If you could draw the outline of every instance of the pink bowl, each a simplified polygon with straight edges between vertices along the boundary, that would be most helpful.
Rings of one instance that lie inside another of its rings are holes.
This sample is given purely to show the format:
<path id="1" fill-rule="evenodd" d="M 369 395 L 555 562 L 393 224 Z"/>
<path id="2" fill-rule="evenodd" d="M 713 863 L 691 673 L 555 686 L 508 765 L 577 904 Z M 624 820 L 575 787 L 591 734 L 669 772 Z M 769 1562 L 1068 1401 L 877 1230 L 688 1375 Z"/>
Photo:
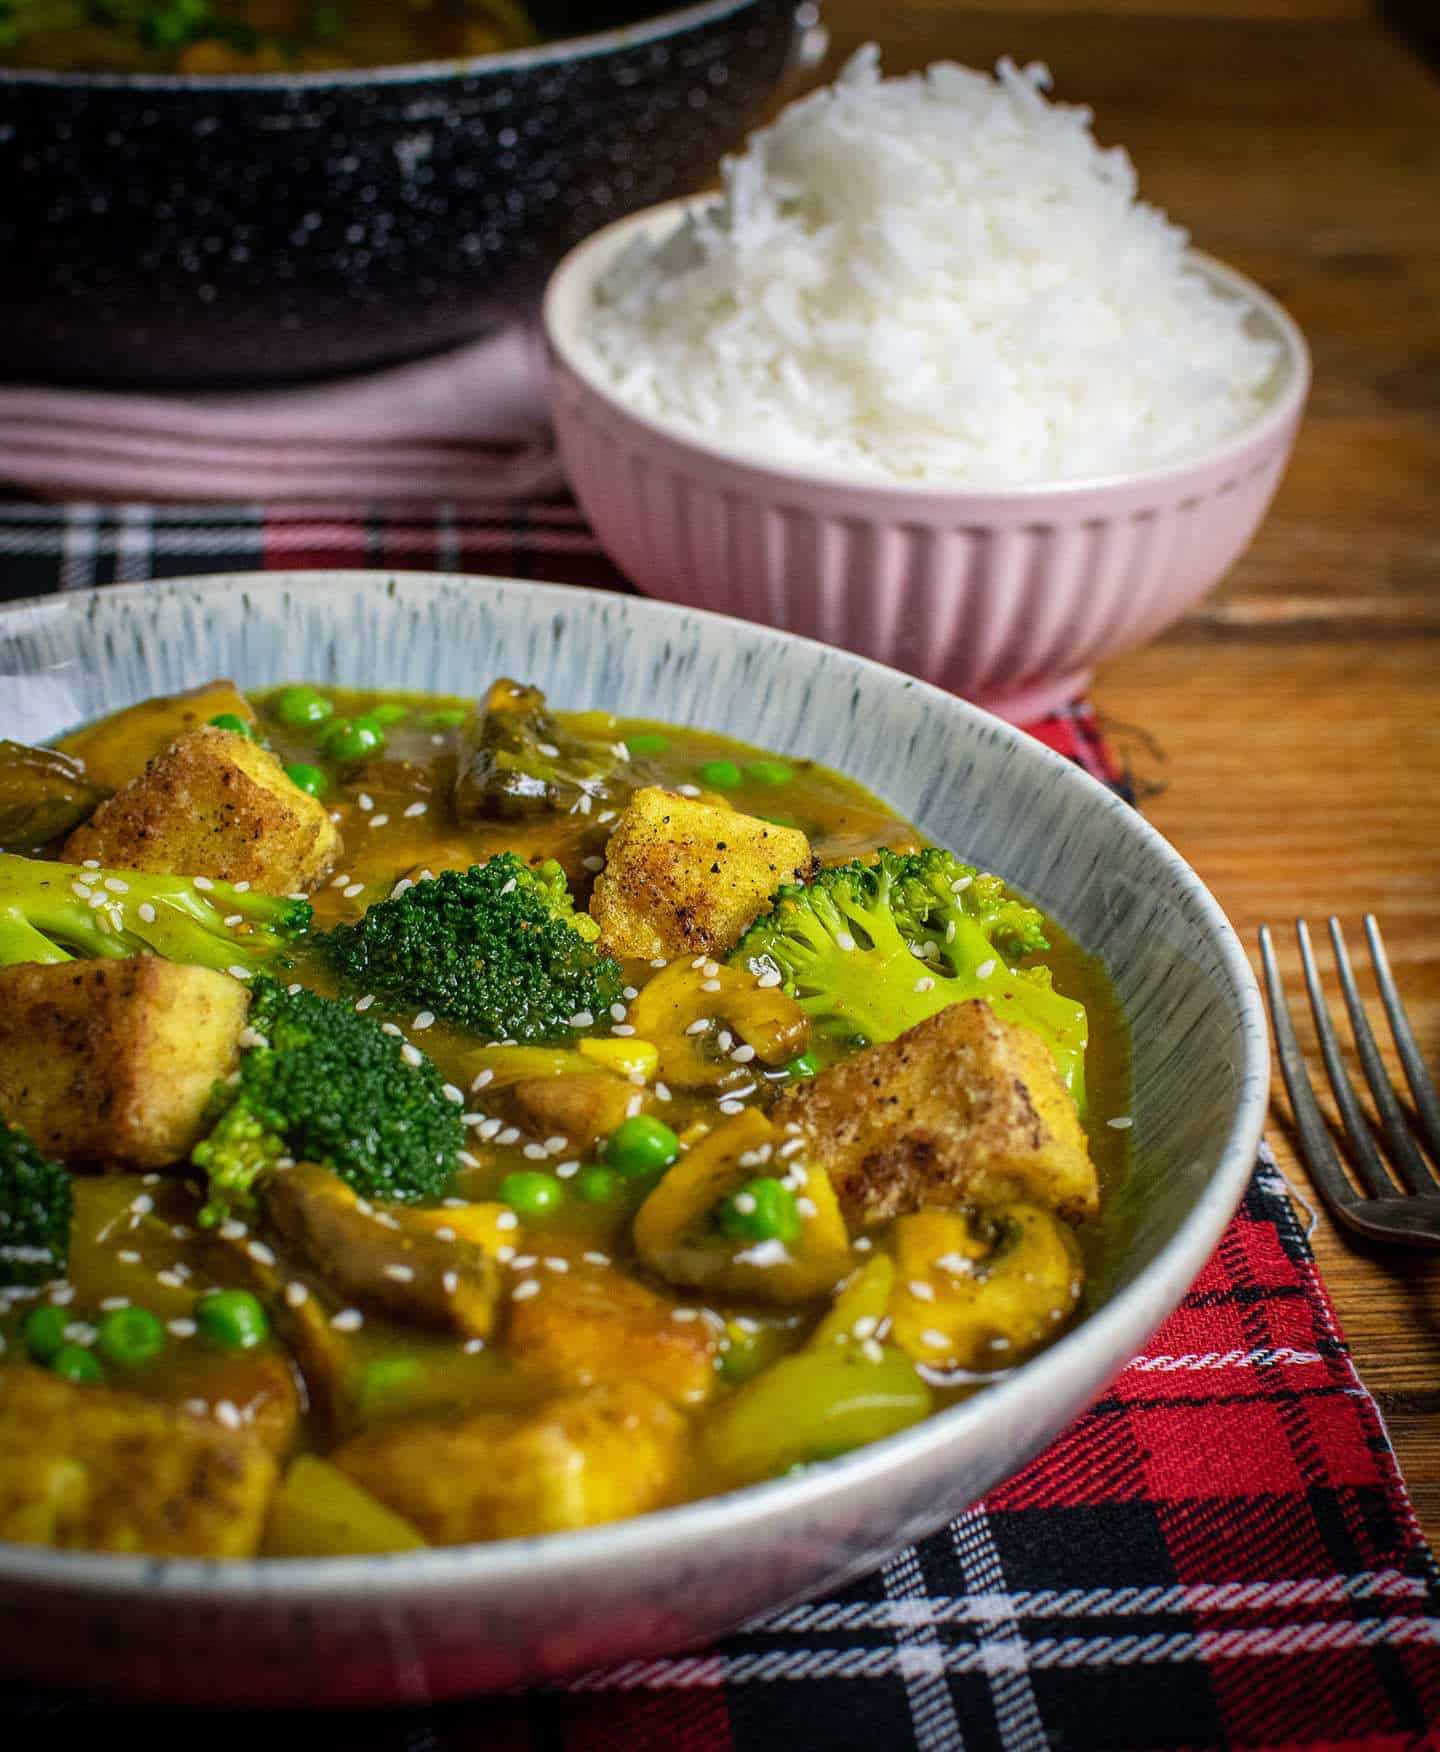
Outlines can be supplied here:
<path id="1" fill-rule="evenodd" d="M 1033 717 L 1082 693 L 1097 662 L 1150 639 L 1217 583 L 1253 538 L 1288 462 L 1308 389 L 1310 359 L 1300 330 L 1277 303 L 1245 277 L 1203 255 L 1192 259 L 1217 285 L 1246 299 L 1255 331 L 1280 342 L 1283 353 L 1269 407 L 1254 425 L 1207 454 L 1147 472 L 1045 486 L 985 490 L 880 484 L 816 470 L 777 466 L 627 409 L 605 388 L 582 340 L 594 285 L 617 252 L 639 232 L 671 228 L 688 203 L 657 206 L 599 231 L 563 259 L 548 285 L 543 316 L 552 359 L 552 408 L 564 464 L 580 503 L 611 559 L 646 594 L 806 634 L 909 671 L 1017 721 Z"/>

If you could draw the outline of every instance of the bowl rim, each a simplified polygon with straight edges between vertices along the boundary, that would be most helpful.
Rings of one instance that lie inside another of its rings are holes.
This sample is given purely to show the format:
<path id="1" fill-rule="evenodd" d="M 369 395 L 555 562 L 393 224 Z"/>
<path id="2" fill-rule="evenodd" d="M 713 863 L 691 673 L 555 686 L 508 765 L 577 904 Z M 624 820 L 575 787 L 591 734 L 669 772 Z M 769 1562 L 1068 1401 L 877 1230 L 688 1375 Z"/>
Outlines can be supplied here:
<path id="1" fill-rule="evenodd" d="M 413 1552 L 321 1558 L 199 1559 L 62 1550 L 0 1542 L 0 1585 L 39 1585 L 93 1597 L 119 1598 L 141 1591 L 153 1598 L 258 1606 L 280 1600 L 316 1601 L 378 1582 L 392 1591 L 403 1584 L 407 1601 L 440 1600 L 456 1583 L 499 1588 L 510 1582 L 573 1583 L 576 1575 L 659 1553 L 694 1551 L 708 1538 L 758 1529 L 804 1505 L 824 1505 L 890 1470 L 924 1462 L 991 1417 L 1045 1401 L 1047 1384 L 1062 1390 L 1071 1359 L 1096 1351 L 1108 1357 L 1107 1380 L 1174 1308 L 1202 1268 L 1235 1210 L 1253 1169 L 1268 1109 L 1270 1086 L 1268 1026 L 1256 976 L 1234 929 L 1202 880 L 1152 824 L 1100 781 L 1016 727 L 953 694 L 869 658 L 790 632 L 710 611 L 592 588 L 486 574 L 458 574 L 367 568 L 330 568 L 314 571 L 238 572 L 110 585 L 0 605 L 0 627 L 86 615 L 102 600 L 120 607 L 182 590 L 222 596 L 241 589 L 322 595 L 336 583 L 362 582 L 376 588 L 502 587 L 556 615 L 579 597 L 664 623 L 692 622 L 839 662 L 885 686 L 916 690 L 930 708 L 1004 743 L 1110 814 L 1167 866 L 1179 892 L 1194 908 L 1238 1005 L 1235 1021 L 1242 1054 L 1231 1118 L 1214 1172 L 1160 1251 L 1141 1272 L 1054 1344 L 977 1395 L 798 1478 L 782 1478 L 587 1529 Z"/>
<path id="2" fill-rule="evenodd" d="M 1311 386 L 1312 368 L 1308 345 L 1298 324 L 1268 291 L 1232 266 L 1191 246 L 1185 259 L 1220 288 L 1240 298 L 1270 323 L 1283 347 L 1280 382 L 1262 414 L 1215 445 L 1143 469 L 1023 484 L 889 479 L 854 473 L 838 467 L 778 460 L 761 462 L 741 445 L 707 438 L 677 420 L 648 414 L 629 406 L 598 376 L 584 346 L 579 311 L 603 271 L 632 237 L 719 202 L 721 196 L 714 191 L 672 198 L 613 221 L 574 245 L 554 268 L 544 291 L 541 315 L 544 334 L 554 363 L 570 373 L 595 400 L 657 441 L 704 461 L 716 462 L 796 488 L 817 487 L 897 501 L 945 500 L 957 504 L 982 500 L 990 504 L 1050 503 L 1111 491 L 1170 486 L 1200 472 L 1223 467 L 1269 445 L 1297 421 Z"/>
<path id="3" fill-rule="evenodd" d="M 473 56 L 443 58 L 363 68 L 233 74 L 188 74 L 161 72 L 78 71 L 0 66 L 0 87 L 16 85 L 73 89 L 164 91 L 235 91 L 307 89 L 396 84 L 418 81 L 472 77 L 516 71 L 526 72 L 557 62 L 583 60 L 644 45 L 672 35 L 678 35 L 762 4 L 764 0 L 698 0 L 688 6 L 673 8 L 636 23 L 586 35 L 561 38 L 527 47 Z"/>

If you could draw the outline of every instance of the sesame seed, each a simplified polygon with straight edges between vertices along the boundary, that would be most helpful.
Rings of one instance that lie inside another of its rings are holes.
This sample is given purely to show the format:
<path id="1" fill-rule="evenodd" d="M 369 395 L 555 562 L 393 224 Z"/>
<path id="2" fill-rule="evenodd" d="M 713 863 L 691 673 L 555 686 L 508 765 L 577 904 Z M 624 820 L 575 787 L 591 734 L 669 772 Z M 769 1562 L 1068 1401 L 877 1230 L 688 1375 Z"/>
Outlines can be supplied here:
<path id="1" fill-rule="evenodd" d="M 404 1062 L 413 1067 L 418 1067 L 423 1061 L 423 1056 L 418 1049 L 406 1041 L 402 1046 L 400 1055 Z"/>
<path id="2" fill-rule="evenodd" d="M 957 928 L 956 921 L 953 919 L 947 922 L 945 933 L 945 940 L 947 944 L 954 942 L 957 932 Z"/>
<path id="3" fill-rule="evenodd" d="M 638 995 L 638 989 L 630 985 L 623 987 L 622 995 L 627 1002 L 635 999 Z"/>
<path id="4" fill-rule="evenodd" d="M 243 1239 L 248 1233 L 248 1226 L 237 1219 L 226 1219 L 219 1227 L 218 1233 L 222 1239 L 233 1241 Z"/>
<path id="5" fill-rule="evenodd" d="M 636 1094 L 628 1099 L 625 1110 L 625 1117 L 637 1116 L 643 1110 L 644 1102 L 643 1094 Z"/>
<path id="6" fill-rule="evenodd" d="M 878 1365 L 884 1361 L 884 1354 L 880 1345 L 873 1337 L 863 1341 L 860 1347 L 862 1355 L 869 1363 Z"/>
<path id="7" fill-rule="evenodd" d="M 626 1005 L 616 1002 L 610 1006 L 609 1014 L 615 1022 L 625 1022 L 627 1014 Z"/>
<path id="8" fill-rule="evenodd" d="M 94 1344 L 98 1330 L 91 1324 L 81 1321 L 75 1321 L 67 1324 L 63 1329 L 63 1336 L 68 1342 L 88 1347 Z"/>
<path id="9" fill-rule="evenodd" d="M 544 1139 L 544 1147 L 547 1153 L 554 1155 L 563 1154 L 568 1145 L 568 1138 L 562 1135 L 554 1134 Z"/>
<path id="10" fill-rule="evenodd" d="M 518 1141 L 521 1135 L 519 1128 L 512 1126 L 507 1126 L 497 1136 L 496 1141 L 503 1146 L 511 1145 Z"/>
<path id="11" fill-rule="evenodd" d="M 757 1202 L 753 1194 L 746 1192 L 741 1192 L 735 1196 L 733 1201 L 735 1209 L 743 1214 L 753 1214 L 757 1207 Z"/>
<path id="12" fill-rule="evenodd" d="M 757 987 L 764 989 L 772 989 L 779 986 L 782 982 L 782 977 L 778 971 L 770 969 L 761 973 L 756 980 Z"/>
<path id="13" fill-rule="evenodd" d="M 558 746 L 548 743 L 540 743 L 538 741 L 536 745 L 539 752 L 548 758 L 557 758 L 560 752 Z"/>
<path id="14" fill-rule="evenodd" d="M 131 1306 L 130 1298 L 122 1296 L 111 1296 L 101 1300 L 99 1304 L 101 1311 L 108 1312 L 124 1309 Z"/>
<path id="15" fill-rule="evenodd" d="M 665 1082 L 657 1081 L 654 1087 L 654 1092 L 658 1100 L 665 1102 L 671 1101 L 672 1097 L 671 1092 Z"/>
<path id="16" fill-rule="evenodd" d="M 538 1255 L 520 1254 L 512 1257 L 513 1270 L 527 1270 L 533 1268 L 538 1262 Z"/>
<path id="17" fill-rule="evenodd" d="M 934 1349 L 948 1349 L 950 1341 L 945 1334 L 934 1329 L 925 1329 L 921 1335 L 922 1342 L 928 1347 Z"/>
<path id="18" fill-rule="evenodd" d="M 510 877 L 499 892 L 502 897 L 511 893 L 516 889 L 516 878 Z"/>
<path id="19" fill-rule="evenodd" d="M 988 979 L 996 972 L 997 962 L 994 958 L 989 958 L 978 966 L 975 970 L 976 978 L 981 979 Z"/>
<path id="20" fill-rule="evenodd" d="M 141 1256 L 138 1252 L 131 1250 L 124 1250 L 117 1253 L 116 1257 L 120 1262 L 128 1264 L 140 1264 Z M 52 1294 L 52 1299 L 57 1299 Z"/>
<path id="21" fill-rule="evenodd" d="M 245 1250 L 248 1256 L 256 1262 L 264 1266 L 273 1266 L 276 1262 L 276 1257 L 272 1249 L 262 1242 L 256 1240 L 252 1240 L 247 1243 Z"/>
<path id="22" fill-rule="evenodd" d="M 733 1062 L 743 1065 L 752 1061 L 756 1055 L 755 1047 L 748 1044 L 742 1044 L 734 1049 L 730 1056 Z"/>
<path id="23" fill-rule="evenodd" d="M 447 1083 L 442 1086 L 442 1093 L 445 1099 L 455 1104 L 464 1107 L 464 1094 L 455 1084 Z"/>
<path id="24" fill-rule="evenodd" d="M 392 889 L 390 898 L 397 898 L 415 885 L 414 881 L 408 877 L 402 877 Z"/>
<path id="25" fill-rule="evenodd" d="M 398 1026 L 391 1022 L 385 1022 L 381 1024 L 382 1032 L 393 1037 L 402 1037 L 402 1031 Z"/>
<path id="26" fill-rule="evenodd" d="M 213 1408 L 216 1419 L 226 1427 L 232 1430 L 240 1429 L 243 1421 L 240 1410 L 232 1401 L 225 1399 L 216 1402 Z"/>
<path id="27" fill-rule="evenodd" d="M 617 1023 L 612 1026 L 612 1033 L 617 1036 L 624 1037 L 633 1036 L 636 1032 L 635 1026 L 628 1023 Z"/>
<path id="28" fill-rule="evenodd" d="M 610 1256 L 600 1251 L 591 1250 L 583 1253 L 582 1258 L 586 1262 L 599 1267 L 609 1266 L 611 1262 Z"/>
<path id="29" fill-rule="evenodd" d="M 208 891 L 213 889 L 214 883 L 211 879 L 202 875 L 193 877 L 193 886 L 202 891 Z"/>
<path id="30" fill-rule="evenodd" d="M 547 1153 L 543 1145 L 531 1142 L 525 1145 L 522 1153 L 528 1160 L 545 1160 Z"/>
<path id="31" fill-rule="evenodd" d="M 149 923 L 154 923 L 157 915 L 155 907 L 150 902 L 142 902 L 137 909 L 137 913 L 142 922 Z"/>
<path id="32" fill-rule="evenodd" d="M 156 1281 L 169 1288 L 180 1289 L 184 1287 L 185 1279 L 176 1270 L 167 1269 L 157 1272 Z"/>
<path id="33" fill-rule="evenodd" d="M 806 1220 L 813 1219 L 817 1214 L 817 1207 L 814 1201 L 807 1197 L 796 1198 L 796 1208 L 799 1215 Z"/>
<path id="34" fill-rule="evenodd" d="M 484 1120 L 478 1128 L 479 1135 L 482 1141 L 490 1141 L 494 1139 L 502 1128 L 503 1122 L 498 1118 L 491 1117 Z"/>
<path id="35" fill-rule="evenodd" d="M 915 1298 L 926 1301 L 933 1301 L 935 1297 L 934 1287 L 924 1280 L 910 1280 L 906 1287 L 909 1293 Z"/>
<path id="36" fill-rule="evenodd" d="M 196 1322 L 188 1317 L 177 1317 L 167 1322 L 167 1329 L 176 1338 L 187 1338 L 193 1336 L 197 1329 Z"/>
<path id="37" fill-rule="evenodd" d="M 856 949 L 856 941 L 850 933 L 842 931 L 836 934 L 835 940 L 838 947 L 843 951 L 850 952 Z"/>
<path id="38" fill-rule="evenodd" d="M 581 1029 L 593 1026 L 594 1022 L 594 1015 L 588 1010 L 581 1010 L 572 1015 L 569 1019 L 569 1024 L 572 1028 Z"/>
<path id="39" fill-rule="evenodd" d="M 209 1402 L 201 1398 L 189 1398 L 182 1402 L 182 1409 L 191 1415 L 199 1417 L 208 1416 L 209 1410 Z"/>
<path id="40" fill-rule="evenodd" d="M 242 981 L 249 980 L 252 976 L 252 970 L 235 963 L 226 970 L 232 977 Z"/>
<path id="41" fill-rule="evenodd" d="M 293 982 L 287 988 L 288 994 L 293 996 L 297 994 L 303 989 L 299 982 Z"/>
<path id="42" fill-rule="evenodd" d="M 117 876 L 106 876 L 103 881 L 103 886 L 112 893 L 119 894 L 128 893 L 130 888 L 129 884 Z"/>
<path id="43" fill-rule="evenodd" d="M 512 1292 L 512 1300 L 527 1299 L 539 1293 L 540 1285 L 537 1279 L 532 1278 L 521 1281 Z"/>
<path id="44" fill-rule="evenodd" d="M 92 892 L 88 895 L 88 903 L 92 910 L 107 906 L 109 902 L 108 897 L 102 892 Z"/>
<path id="45" fill-rule="evenodd" d="M 744 1111 L 744 1105 L 742 1101 L 734 1099 L 723 1099 L 718 1103 L 720 1112 L 728 1116 L 735 1116 Z"/>
<path id="46" fill-rule="evenodd" d="M 569 1261 L 565 1257 L 551 1256 L 544 1259 L 543 1263 L 547 1269 L 555 1273 L 563 1274 L 569 1272 Z"/>
<path id="47" fill-rule="evenodd" d="M 466 1341 L 462 1347 L 465 1354 L 477 1354 L 483 1351 L 485 1347 L 485 1342 L 483 1338 L 476 1337 Z"/>
<path id="48" fill-rule="evenodd" d="M 343 889 L 351 880 L 349 873 L 340 873 L 330 880 L 329 886 L 334 889 Z"/>
<path id="49" fill-rule="evenodd" d="M 913 989 L 917 993 L 927 992 L 934 989 L 936 983 L 933 977 L 926 976 L 916 981 Z"/>
<path id="50" fill-rule="evenodd" d="M 363 1013 L 372 1007 L 376 1000 L 374 994 L 365 994 L 362 998 L 356 1001 L 354 1008 L 357 1013 Z"/>
<path id="51" fill-rule="evenodd" d="M 557 1164 L 554 1171 L 558 1179 L 571 1179 L 579 1170 L 581 1163 L 577 1160 L 568 1160 Z"/>
<path id="52" fill-rule="evenodd" d="M 136 1214 L 142 1216 L 150 1213 L 154 1207 L 154 1201 L 149 1193 L 141 1193 L 130 1202 L 129 1209 Z"/>
<path id="53" fill-rule="evenodd" d="M 712 978 L 703 980 L 700 989 L 707 992 L 717 992 L 721 990 L 721 983 L 718 979 Z"/>
<path id="54" fill-rule="evenodd" d="M 859 1253 L 869 1253 L 873 1247 L 873 1241 L 868 1237 L 861 1236 L 852 1241 L 852 1250 Z"/>
<path id="55" fill-rule="evenodd" d="M 803 1151 L 805 1147 L 803 1138 L 797 1137 L 792 1137 L 778 1147 L 776 1154 L 782 1159 L 788 1159 Z"/>
<path id="56" fill-rule="evenodd" d="M 447 1295 L 454 1295 L 458 1292 L 459 1284 L 459 1274 L 453 1270 L 448 1270 L 442 1274 L 442 1288 Z"/>
<path id="57" fill-rule="evenodd" d="M 224 917 L 223 922 L 226 928 L 234 928 L 243 922 L 243 914 L 235 913 Z"/>
<path id="58" fill-rule="evenodd" d="M 344 898 L 351 899 L 358 897 L 364 890 L 364 884 L 361 882 L 352 882 L 346 886 L 343 892 Z"/>
<path id="59" fill-rule="evenodd" d="M 428 810 L 428 804 L 422 801 L 417 801 L 407 806 L 402 813 L 406 819 L 414 819 L 425 815 Z"/>
<path id="60" fill-rule="evenodd" d="M 384 1266 L 384 1275 L 397 1282 L 408 1283 L 414 1281 L 415 1273 L 413 1267 L 400 1263 L 389 1263 Z"/>
<path id="61" fill-rule="evenodd" d="M 284 1297 L 288 1306 L 295 1309 L 303 1306 L 308 1299 L 310 1293 L 308 1287 L 300 1280 L 291 1280 L 285 1286 Z"/>
<path id="62" fill-rule="evenodd" d="M 368 812 L 374 808 L 374 800 L 368 793 L 362 791 L 358 795 L 356 800 L 359 808 L 364 812 Z"/>
<path id="63" fill-rule="evenodd" d="M 856 1319 L 851 1330 L 858 1339 L 869 1338 L 873 1336 L 878 1324 L 877 1316 L 865 1315 Z"/>
<path id="64" fill-rule="evenodd" d="M 519 1225 L 518 1215 L 512 1210 L 507 1209 L 498 1213 L 495 1219 L 495 1227 L 502 1231 L 517 1229 Z"/>
<path id="65" fill-rule="evenodd" d="M 473 1078 L 470 1087 L 472 1091 L 477 1091 L 487 1086 L 493 1079 L 494 1073 L 493 1069 L 484 1068 Z"/>
<path id="66" fill-rule="evenodd" d="M 360 1329 L 364 1323 L 363 1313 L 357 1308 L 346 1308 L 332 1316 L 330 1323 L 334 1329 L 346 1332 L 352 1332 Z"/>
<path id="67" fill-rule="evenodd" d="M 593 873 L 599 873 L 604 867 L 604 858 L 598 855 L 589 855 L 582 859 L 582 867 Z"/>
<path id="68" fill-rule="evenodd" d="M 1106 1124 L 1112 1129 L 1123 1130 L 1131 1128 L 1133 1121 L 1130 1117 L 1122 1116 L 1109 1119 Z"/>
<path id="69" fill-rule="evenodd" d="M 682 1306 L 671 1310 L 671 1320 L 684 1323 L 695 1322 L 699 1317 L 699 1310 Z"/>
<path id="70" fill-rule="evenodd" d="M 82 867 L 89 869 L 97 869 L 101 868 L 99 859 L 90 858 L 82 861 Z"/>
<path id="71" fill-rule="evenodd" d="M 703 1017 L 694 1021 L 686 1027 L 685 1032 L 687 1036 L 696 1036 L 709 1030 L 713 1024 L 713 1018 Z"/>
<path id="72" fill-rule="evenodd" d="M 675 788 L 680 795 L 693 798 L 702 795 L 700 787 L 690 784 L 682 784 Z"/>

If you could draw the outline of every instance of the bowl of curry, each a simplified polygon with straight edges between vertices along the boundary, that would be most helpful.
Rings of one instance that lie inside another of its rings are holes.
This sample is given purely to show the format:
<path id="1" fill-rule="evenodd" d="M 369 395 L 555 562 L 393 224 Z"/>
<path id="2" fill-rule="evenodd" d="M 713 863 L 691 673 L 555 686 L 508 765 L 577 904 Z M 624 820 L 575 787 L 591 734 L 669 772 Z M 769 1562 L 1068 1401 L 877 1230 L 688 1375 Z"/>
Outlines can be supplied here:
<path id="1" fill-rule="evenodd" d="M 15 706 L 0 747 L 0 1619 L 13 1668 L 53 1680 L 79 1677 L 65 1646 L 103 1625 L 84 1677 L 147 1696 L 352 1702 L 483 1690 L 691 1643 L 853 1573 L 956 1512 L 1053 1436 L 1168 1311 L 1215 1241 L 1249 1170 L 1265 1101 L 1265 1036 L 1246 961 L 1202 885 L 1126 805 L 998 720 L 872 663 L 783 634 L 638 600 L 532 584 L 347 573 L 110 589 L 0 614 L 0 668 Z M 75 1622 L 77 1639 L 34 1634 L 40 1610 Z"/>

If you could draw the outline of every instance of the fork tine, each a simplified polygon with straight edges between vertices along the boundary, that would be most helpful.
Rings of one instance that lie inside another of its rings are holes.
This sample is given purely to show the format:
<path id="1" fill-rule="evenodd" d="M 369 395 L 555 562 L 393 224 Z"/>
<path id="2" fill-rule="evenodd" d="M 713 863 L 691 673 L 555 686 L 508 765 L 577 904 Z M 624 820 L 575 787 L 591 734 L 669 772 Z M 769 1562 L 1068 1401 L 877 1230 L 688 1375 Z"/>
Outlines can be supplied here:
<path id="1" fill-rule="evenodd" d="M 1339 921 L 1332 915 L 1328 922 L 1339 977 L 1360 1059 L 1378 1110 L 1396 1170 L 1412 1193 L 1434 1191 L 1434 1183 L 1414 1142 L 1383 1063 L 1354 980 Z"/>
<path id="2" fill-rule="evenodd" d="M 1364 925 L 1377 983 L 1400 1059 L 1412 1092 L 1422 1133 L 1436 1163 L 1440 1165 L 1440 1102 L 1435 1085 L 1421 1058 L 1415 1038 L 1393 979 L 1379 926 L 1373 914 L 1365 914 Z"/>
<path id="3" fill-rule="evenodd" d="M 1373 1195 L 1380 1197 L 1394 1196 L 1397 1189 L 1388 1174 L 1345 1067 L 1321 985 L 1306 921 L 1298 918 L 1296 925 L 1303 969 L 1318 1038 L 1326 1069 L 1358 1170 Z"/>
<path id="4" fill-rule="evenodd" d="M 1261 926 L 1259 937 L 1265 982 L 1281 1071 L 1299 1134 L 1303 1158 L 1319 1191 L 1339 1215 L 1359 1202 L 1343 1170 L 1323 1118 L 1314 1097 L 1305 1063 L 1293 1028 L 1268 926 Z"/>

